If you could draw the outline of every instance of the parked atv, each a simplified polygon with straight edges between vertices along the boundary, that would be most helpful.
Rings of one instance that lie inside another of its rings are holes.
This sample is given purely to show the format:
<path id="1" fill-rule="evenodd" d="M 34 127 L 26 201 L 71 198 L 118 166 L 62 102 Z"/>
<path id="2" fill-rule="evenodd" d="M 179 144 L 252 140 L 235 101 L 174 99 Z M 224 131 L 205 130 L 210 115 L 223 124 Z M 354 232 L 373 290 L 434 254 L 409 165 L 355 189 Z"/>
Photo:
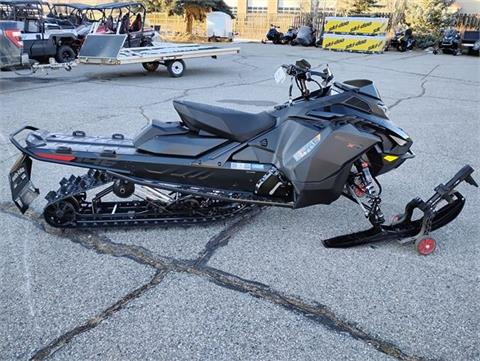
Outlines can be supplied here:
<path id="1" fill-rule="evenodd" d="M 311 46 L 316 45 L 316 39 L 315 35 L 316 31 L 312 26 L 301 26 L 298 30 L 296 38 L 291 41 L 291 45 L 293 46 L 298 45 L 307 46 Z"/>
<path id="2" fill-rule="evenodd" d="M 271 24 L 269 30 L 266 35 L 266 39 L 262 39 L 262 43 L 264 44 L 268 41 L 270 41 L 274 44 L 282 44 L 282 39 L 284 35 L 284 34 L 278 31 L 279 27 L 273 24 Z"/>
<path id="3" fill-rule="evenodd" d="M 390 47 L 394 47 L 396 49 L 401 52 L 404 52 L 408 50 L 412 50 L 415 45 L 415 40 L 413 36 L 413 33 L 411 29 L 406 29 L 408 30 L 396 32 L 394 36 L 390 41 L 385 50 L 388 51 Z"/>
<path id="4" fill-rule="evenodd" d="M 392 240 L 414 243 L 421 254 L 430 254 L 435 248 L 435 240 L 428 234 L 455 219 L 463 209 L 465 199 L 456 189 L 462 181 L 477 186 L 471 175 L 474 169 L 464 166 L 450 181 L 435 188 L 434 196 L 425 201 L 414 197 L 392 224 L 386 226 L 381 207 L 382 188 L 377 177 L 394 170 L 413 157 L 412 140 L 404 130 L 389 120 L 386 106 L 372 81 L 363 79 L 336 82 L 329 68 L 314 72 L 308 62 L 302 60 L 278 69 L 274 77 L 279 83 L 291 76 L 288 101 L 269 110 L 255 114 L 182 100 L 175 100 L 173 104 L 180 118 L 178 122 L 153 121 L 132 138 L 116 133 L 110 137 L 89 135 L 82 131 L 65 134 L 26 126 L 13 133 L 9 139 L 21 153 L 9 174 L 12 197 L 21 212 L 25 212 L 39 193 L 31 181 L 32 159 L 86 169 L 86 174 L 61 179 L 59 188 L 46 194 L 47 204 L 43 212 L 45 220 L 50 226 L 64 228 L 124 227 L 129 226 L 207 224 L 237 216 L 250 210 L 257 205 L 283 207 L 296 209 L 319 204 L 330 204 L 343 195 L 359 206 L 372 226 L 369 230 L 341 236 L 323 242 L 328 247 L 347 247 L 374 242 Z M 292 93 L 293 84 L 297 85 L 300 95 L 294 99 Z M 423 214 L 423 218 L 412 218 L 414 212 Z M 27 135 L 17 139 L 26 130 Z"/>

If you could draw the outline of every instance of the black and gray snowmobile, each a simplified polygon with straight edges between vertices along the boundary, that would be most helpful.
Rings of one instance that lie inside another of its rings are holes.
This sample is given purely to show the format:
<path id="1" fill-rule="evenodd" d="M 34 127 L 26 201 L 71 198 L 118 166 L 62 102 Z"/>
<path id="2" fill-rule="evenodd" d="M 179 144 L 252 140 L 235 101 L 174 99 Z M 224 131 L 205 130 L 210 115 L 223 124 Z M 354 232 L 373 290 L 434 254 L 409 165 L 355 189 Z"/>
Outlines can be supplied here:
<path id="1" fill-rule="evenodd" d="M 279 27 L 273 24 L 271 24 L 269 30 L 266 35 L 266 39 L 262 39 L 262 43 L 266 44 L 266 41 L 272 41 L 273 44 L 282 44 L 282 39 L 284 35 L 283 33 L 278 31 Z"/>
<path id="2" fill-rule="evenodd" d="M 324 241 L 327 247 L 346 247 L 378 241 L 393 240 L 416 242 L 419 252 L 428 255 L 436 246 L 429 233 L 455 219 L 462 210 L 465 200 L 456 188 L 463 181 L 476 186 L 470 166 L 465 166 L 449 181 L 436 187 L 434 195 L 425 202 L 415 197 L 393 224 L 386 225 L 380 206 L 381 187 L 377 177 L 393 170 L 415 155 L 411 152 L 412 140 L 407 134 L 388 119 L 387 110 L 373 82 L 361 79 L 335 83 L 328 67 L 321 71 L 313 71 L 307 61 L 303 60 L 293 65 L 283 65 L 275 74 L 276 81 L 283 81 L 290 75 L 289 101 L 270 110 L 255 114 L 181 100 L 173 101 L 181 121 L 166 123 L 153 121 L 132 139 L 116 133 L 110 137 L 90 136 L 81 131 L 75 131 L 71 134 L 62 134 L 27 126 L 13 133 L 10 138 L 22 154 L 11 170 L 10 179 L 12 198 L 21 211 L 25 212 L 38 193 L 31 180 L 32 159 L 88 169 L 86 174 L 62 179 L 58 190 L 47 193 L 44 216 L 47 223 L 56 228 L 159 225 L 208 223 L 241 214 L 259 206 L 273 206 L 300 208 L 318 204 L 330 204 L 343 195 L 358 204 L 373 227 L 369 230 Z M 293 83 L 297 85 L 302 95 L 292 98 Z M 423 212 L 423 218 L 413 220 L 412 213 L 417 209 Z M 20 134 L 29 131 L 24 140 L 18 140 Z M 316 90 L 309 90 L 308 84 L 314 85 Z M 437 209 L 443 200 L 447 204 Z"/>
<path id="3" fill-rule="evenodd" d="M 296 38 L 298 30 L 296 27 L 290 26 L 287 31 L 283 36 L 281 39 L 282 44 L 289 44 Z"/>
<path id="4" fill-rule="evenodd" d="M 461 38 L 460 34 L 457 30 L 452 28 L 453 29 L 447 29 L 444 33 L 442 39 L 438 44 L 438 48 L 441 49 L 444 54 L 450 54 L 457 55 L 461 54 L 461 50 L 460 46 L 461 42 Z M 434 55 L 439 52 L 434 48 Z"/>

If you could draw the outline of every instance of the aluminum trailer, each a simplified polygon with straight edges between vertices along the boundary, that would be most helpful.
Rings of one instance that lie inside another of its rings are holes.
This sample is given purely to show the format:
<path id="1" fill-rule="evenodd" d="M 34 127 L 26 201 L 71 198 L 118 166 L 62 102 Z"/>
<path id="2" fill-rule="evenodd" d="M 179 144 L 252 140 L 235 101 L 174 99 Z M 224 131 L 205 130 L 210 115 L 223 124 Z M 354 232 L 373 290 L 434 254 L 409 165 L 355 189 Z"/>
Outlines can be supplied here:
<path id="1" fill-rule="evenodd" d="M 216 58 L 221 55 L 232 55 L 240 53 L 240 48 L 208 46 L 209 45 L 187 44 L 161 43 L 153 46 L 130 48 L 122 48 L 127 36 L 126 34 L 88 34 L 78 56 L 78 62 L 82 64 L 119 65 L 140 63 L 148 72 L 153 72 L 161 65 L 166 66 L 169 73 L 172 77 L 178 77 L 182 76 L 185 70 L 185 59 L 208 57 Z"/>

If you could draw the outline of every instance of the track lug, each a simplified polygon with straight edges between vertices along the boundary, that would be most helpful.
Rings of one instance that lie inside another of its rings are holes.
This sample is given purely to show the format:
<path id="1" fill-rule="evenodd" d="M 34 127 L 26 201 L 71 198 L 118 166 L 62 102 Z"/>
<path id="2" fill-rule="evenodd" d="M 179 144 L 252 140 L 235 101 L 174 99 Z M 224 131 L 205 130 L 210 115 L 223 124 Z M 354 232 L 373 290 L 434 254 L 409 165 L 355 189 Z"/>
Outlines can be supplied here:
<path id="1" fill-rule="evenodd" d="M 45 198 L 48 202 L 52 202 L 56 197 L 57 193 L 54 191 L 50 191 L 45 197 Z"/>
<path id="2" fill-rule="evenodd" d="M 64 177 L 60 180 L 59 184 L 61 184 L 59 185 L 63 187 L 64 186 L 67 184 L 68 184 L 69 181 L 68 180 L 66 177 Z"/>

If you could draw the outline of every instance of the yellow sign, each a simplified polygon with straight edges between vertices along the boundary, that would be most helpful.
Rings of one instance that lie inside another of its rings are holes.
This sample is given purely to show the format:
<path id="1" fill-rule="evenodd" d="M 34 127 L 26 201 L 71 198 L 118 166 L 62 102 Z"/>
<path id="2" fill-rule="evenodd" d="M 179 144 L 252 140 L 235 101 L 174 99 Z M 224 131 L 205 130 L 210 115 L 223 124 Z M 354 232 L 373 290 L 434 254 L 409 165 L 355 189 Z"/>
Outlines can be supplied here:
<path id="1" fill-rule="evenodd" d="M 371 18 L 349 17 L 326 17 L 326 23 L 324 28 L 324 32 L 331 33 L 346 33 L 351 34 L 374 35 L 382 34 L 386 33 L 388 25 L 388 18 Z"/>
<path id="2" fill-rule="evenodd" d="M 322 47 L 326 49 L 347 51 L 360 52 L 382 52 L 386 45 L 386 36 L 360 36 L 350 35 L 328 34 L 324 34 L 323 42 Z"/>

